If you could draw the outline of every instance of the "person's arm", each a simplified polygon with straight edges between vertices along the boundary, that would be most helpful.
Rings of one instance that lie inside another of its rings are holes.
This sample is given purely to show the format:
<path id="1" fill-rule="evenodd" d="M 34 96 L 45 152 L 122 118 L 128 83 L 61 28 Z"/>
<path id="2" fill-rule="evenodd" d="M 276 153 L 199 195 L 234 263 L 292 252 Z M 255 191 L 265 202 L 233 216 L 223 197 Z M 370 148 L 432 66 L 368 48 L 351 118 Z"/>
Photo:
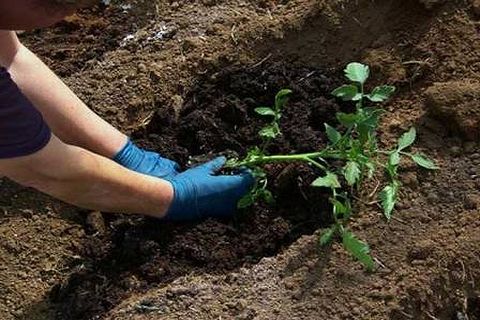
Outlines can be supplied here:
<path id="1" fill-rule="evenodd" d="M 71 204 L 88 209 L 116 213 L 135 213 L 175 221 L 183 221 L 204 219 L 209 217 L 224 218 L 235 214 L 237 202 L 253 187 L 254 179 L 250 172 L 244 171 L 236 175 L 216 175 L 227 160 L 222 157 L 186 171 L 176 176 L 170 181 L 144 175 L 128 170 L 111 160 L 78 147 L 67 145 L 53 135 L 48 144 L 39 151 L 30 155 L 0 160 L 0 176 L 5 176 L 25 186 L 31 187 Z"/>
<path id="2" fill-rule="evenodd" d="M 164 217 L 174 197 L 174 191 L 171 183 L 164 180 L 130 171 L 110 160 L 81 148 L 65 144 L 53 135 L 47 146 L 32 155 L 0 160 L 0 176 L 3 175 L 23 185 L 31 187 L 71 204 L 90 209 L 118 213 L 137 213 L 160 218 Z"/>
<path id="3" fill-rule="evenodd" d="M 178 174 L 179 167 L 177 163 L 163 157 L 156 153 L 139 148 L 123 134 L 105 121 L 92 111 L 36 56 L 20 43 L 15 33 L 10 31 L 0 31 L 0 66 L 6 67 L 21 90 L 41 113 L 51 129 L 61 140 L 67 143 L 78 146 L 112 159 L 123 166 L 134 171 L 152 176 L 163 178 L 170 178 Z"/>
<path id="4" fill-rule="evenodd" d="M 51 129 L 60 139 L 66 143 L 84 148 L 98 154 L 112 159 L 127 143 L 127 137 L 93 112 L 33 53 L 20 43 L 15 33 L 11 31 L 0 31 L 0 64 L 8 70 L 17 85 L 33 104 L 41 113 Z"/>

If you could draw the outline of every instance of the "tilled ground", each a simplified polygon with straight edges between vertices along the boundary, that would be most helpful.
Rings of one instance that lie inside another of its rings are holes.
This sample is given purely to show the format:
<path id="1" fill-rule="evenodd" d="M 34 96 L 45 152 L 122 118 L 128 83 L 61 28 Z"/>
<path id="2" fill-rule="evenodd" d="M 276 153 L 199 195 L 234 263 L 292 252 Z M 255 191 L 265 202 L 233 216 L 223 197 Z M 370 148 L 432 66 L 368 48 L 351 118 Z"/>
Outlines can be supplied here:
<path id="1" fill-rule="evenodd" d="M 242 212 L 232 221 L 218 221 L 210 220 L 194 225 L 174 225 L 156 221 L 129 217 L 104 219 L 100 213 L 90 215 L 89 225 L 92 236 L 85 243 L 81 255 L 88 258 L 79 262 L 84 267 L 55 288 L 53 298 L 60 308 L 61 318 L 81 319 L 95 315 L 102 306 L 113 307 L 126 296 L 126 292 L 165 285 L 179 277 L 194 273 L 211 273 L 224 274 L 241 266 L 253 265 L 266 256 L 273 256 L 304 234 L 310 234 L 331 222 L 327 192 L 308 187 L 316 177 L 314 170 L 306 166 L 290 165 L 268 166 L 270 185 L 277 198 L 275 206 L 260 204 Z M 146 131 L 135 134 L 148 146 L 161 151 L 185 165 L 189 162 L 209 159 L 217 153 L 244 155 L 250 147 L 260 143 L 257 133 L 266 122 L 256 116 L 254 110 L 257 106 L 270 104 L 277 91 L 285 87 L 292 88 L 295 92 L 285 111 L 282 125 L 283 137 L 270 146 L 270 152 L 307 152 L 325 147 L 324 120 L 335 126 L 335 114 L 340 108 L 330 94 L 335 84 L 322 70 L 308 68 L 292 69 L 283 63 L 267 64 L 250 69 L 238 68 L 223 71 L 199 82 L 186 97 L 181 109 L 160 108 L 153 117 Z"/>
<path id="2" fill-rule="evenodd" d="M 131 2 L 83 13 L 48 31 L 24 34 L 25 42 L 42 55 L 97 112 L 133 135 L 139 142 L 187 164 L 191 155 L 194 161 L 227 151 L 241 153 L 257 142 L 255 134 L 262 123 L 251 110 L 261 104 L 269 104 L 278 88 L 291 87 L 295 93 L 283 119 L 284 136 L 272 151 L 305 151 L 322 147 L 325 142 L 323 122 L 335 123 L 333 114 L 341 108 L 328 94 L 341 80 L 341 68 L 347 61 L 360 60 L 371 64 L 375 83 L 391 83 L 400 87 L 396 98 L 385 106 L 388 111 L 381 128 L 381 145 L 390 146 L 400 134 L 415 124 L 420 135 L 416 148 L 436 159 L 442 169 L 432 174 L 407 164 L 402 173 L 403 191 L 394 220 L 387 224 L 377 206 L 355 203 L 357 214 L 351 227 L 359 237 L 368 241 L 380 268 L 370 275 L 338 245 L 319 251 L 316 236 L 329 223 L 325 195 L 307 187 L 314 174 L 308 167 L 276 166 L 268 168 L 278 202 L 273 208 L 261 205 L 239 214 L 235 221 L 207 221 L 193 225 L 170 225 L 148 219 L 84 213 L 3 180 L 0 201 L 3 211 L 0 221 L 0 314 L 3 319 L 220 319 L 479 319 L 480 215 L 480 153 L 478 149 L 480 48 L 478 17 L 471 1 L 315 1 L 301 0 L 284 2 L 213 1 Z M 57 39 L 66 39 L 60 47 Z"/>

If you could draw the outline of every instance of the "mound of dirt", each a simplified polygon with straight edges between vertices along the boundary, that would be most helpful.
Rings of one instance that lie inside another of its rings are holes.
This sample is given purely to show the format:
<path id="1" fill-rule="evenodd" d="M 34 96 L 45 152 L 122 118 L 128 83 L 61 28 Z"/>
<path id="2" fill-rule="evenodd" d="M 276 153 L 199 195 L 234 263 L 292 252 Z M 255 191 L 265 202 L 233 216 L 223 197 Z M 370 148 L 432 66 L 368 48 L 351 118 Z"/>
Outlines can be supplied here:
<path id="1" fill-rule="evenodd" d="M 480 81 L 466 79 L 461 81 L 453 81 L 434 84 L 425 91 L 426 99 L 426 105 L 432 114 L 439 119 L 454 131 L 461 134 L 468 139 L 475 141 L 480 138 Z"/>

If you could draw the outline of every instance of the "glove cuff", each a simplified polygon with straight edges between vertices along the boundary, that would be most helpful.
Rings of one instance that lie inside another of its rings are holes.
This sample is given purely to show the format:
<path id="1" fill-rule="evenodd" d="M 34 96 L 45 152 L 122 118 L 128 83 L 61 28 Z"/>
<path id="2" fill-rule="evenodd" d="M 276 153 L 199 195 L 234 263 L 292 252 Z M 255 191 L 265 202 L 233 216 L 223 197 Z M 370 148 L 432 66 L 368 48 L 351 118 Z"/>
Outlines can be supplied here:
<path id="1" fill-rule="evenodd" d="M 201 219 L 201 215 L 199 214 L 197 192 L 195 184 L 188 180 L 183 181 L 171 181 L 172 187 L 173 185 L 174 194 L 172 202 L 163 220 L 168 221 L 192 221 Z"/>
<path id="2" fill-rule="evenodd" d="M 135 166 L 136 162 L 138 162 L 138 155 L 142 153 L 140 149 L 129 139 L 128 139 L 126 143 L 122 149 L 114 156 L 112 160 L 121 165 L 128 168 L 131 168 Z"/>

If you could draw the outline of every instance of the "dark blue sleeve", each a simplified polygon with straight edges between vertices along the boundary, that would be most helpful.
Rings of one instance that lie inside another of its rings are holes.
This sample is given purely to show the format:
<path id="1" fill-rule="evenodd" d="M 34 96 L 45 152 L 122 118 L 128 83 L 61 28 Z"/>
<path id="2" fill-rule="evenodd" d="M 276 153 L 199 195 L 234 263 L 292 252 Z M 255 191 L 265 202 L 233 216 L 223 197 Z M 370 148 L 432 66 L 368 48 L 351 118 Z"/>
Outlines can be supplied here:
<path id="1" fill-rule="evenodd" d="M 39 151 L 50 141 L 51 133 L 41 114 L 23 94 L 5 69 L 0 67 L 0 159 L 10 158 L 29 155 Z"/>

